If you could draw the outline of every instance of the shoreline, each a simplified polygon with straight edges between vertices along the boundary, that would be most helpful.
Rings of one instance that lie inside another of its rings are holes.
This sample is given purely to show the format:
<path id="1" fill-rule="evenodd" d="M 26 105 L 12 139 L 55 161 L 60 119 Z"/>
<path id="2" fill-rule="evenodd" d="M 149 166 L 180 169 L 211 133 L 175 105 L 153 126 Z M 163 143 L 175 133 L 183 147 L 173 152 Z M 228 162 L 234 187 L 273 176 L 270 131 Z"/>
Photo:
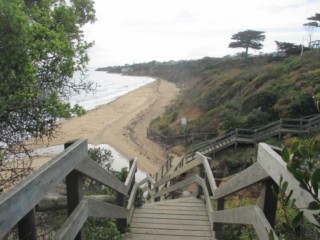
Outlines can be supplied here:
<path id="1" fill-rule="evenodd" d="M 83 116 L 74 118 L 67 120 L 59 125 L 56 136 L 49 142 L 49 146 L 61 145 L 70 140 L 82 138 L 87 138 L 89 144 L 95 145 L 102 144 L 107 144 L 115 149 L 128 160 L 137 156 L 138 162 L 138 167 L 144 172 L 153 174 L 157 171 L 165 160 L 166 151 L 157 144 L 146 138 L 147 127 L 152 120 L 165 112 L 165 107 L 169 105 L 171 101 L 175 99 L 179 91 L 175 84 L 164 80 L 156 79 L 156 80 L 119 97 L 113 101 L 99 106 L 94 109 L 90 110 Z M 48 146 L 46 145 L 37 145 L 36 149 Z"/>

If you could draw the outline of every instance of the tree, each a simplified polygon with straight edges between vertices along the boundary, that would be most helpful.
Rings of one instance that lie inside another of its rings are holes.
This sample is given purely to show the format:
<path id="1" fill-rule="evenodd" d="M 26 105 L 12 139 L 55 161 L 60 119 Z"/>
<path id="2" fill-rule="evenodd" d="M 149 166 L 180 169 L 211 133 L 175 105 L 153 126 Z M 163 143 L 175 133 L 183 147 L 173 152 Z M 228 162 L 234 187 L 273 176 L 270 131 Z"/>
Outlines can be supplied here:
<path id="1" fill-rule="evenodd" d="M 231 39 L 236 41 L 230 43 L 229 46 L 229 48 L 245 48 L 245 57 L 246 61 L 248 57 L 248 49 L 250 48 L 260 50 L 258 49 L 262 49 L 263 45 L 260 43 L 265 40 L 265 36 L 263 31 L 246 30 L 246 31 L 239 32 L 233 35 Z"/>
<path id="2" fill-rule="evenodd" d="M 89 59 L 87 53 L 92 44 L 85 41 L 81 28 L 84 24 L 95 21 L 95 13 L 92 0 L 0 0 L 0 144 L 0 171 L 18 171 L 14 168 L 8 170 L 4 161 L 7 156 L 19 152 L 29 153 L 24 141 L 29 138 L 39 140 L 45 137 L 51 138 L 55 133 L 58 119 L 70 117 L 74 114 L 83 114 L 83 109 L 78 106 L 72 107 L 66 101 L 71 93 L 90 89 L 90 83 L 85 82 L 84 78 L 75 83 L 72 78 L 75 71 L 85 72 Z"/>
<path id="3" fill-rule="evenodd" d="M 283 52 L 289 55 L 297 55 L 301 53 L 301 46 L 293 43 L 283 42 L 275 41 L 277 48 L 278 52 Z"/>
<path id="4" fill-rule="evenodd" d="M 308 32 L 308 39 L 309 47 L 311 46 L 312 38 L 312 36 L 314 29 L 320 27 L 320 15 L 319 13 L 315 13 L 315 15 L 308 18 L 306 19 L 312 21 L 304 24 L 303 23 L 304 28 L 305 26 Z"/>

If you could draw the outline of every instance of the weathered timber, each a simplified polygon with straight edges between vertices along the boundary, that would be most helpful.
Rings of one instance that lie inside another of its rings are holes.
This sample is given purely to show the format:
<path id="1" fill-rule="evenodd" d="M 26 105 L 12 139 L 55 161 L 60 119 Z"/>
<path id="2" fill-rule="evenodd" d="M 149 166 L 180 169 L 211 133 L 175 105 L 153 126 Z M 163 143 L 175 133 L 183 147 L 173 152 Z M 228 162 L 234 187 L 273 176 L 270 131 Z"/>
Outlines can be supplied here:
<path id="1" fill-rule="evenodd" d="M 147 222 L 143 223 L 136 222 L 132 222 L 130 225 L 131 228 L 136 228 L 155 229 L 162 229 L 164 230 L 169 229 L 182 230 L 201 231 L 211 231 L 209 224 L 205 225 L 199 225 L 195 223 L 191 224 L 182 224 L 180 220 L 179 222 L 175 224 L 169 223 L 151 223 Z"/>
<path id="2" fill-rule="evenodd" d="M 37 238 L 36 220 L 35 217 L 35 211 L 33 208 L 31 211 L 18 222 L 18 225 L 19 239 L 28 240 L 36 240 Z"/>
<path id="3" fill-rule="evenodd" d="M 78 205 L 81 201 L 83 196 L 83 176 L 78 172 L 74 170 L 73 169 L 66 177 L 67 200 L 67 207 L 68 215 L 70 216 L 74 210 Z M 84 229 L 81 228 L 78 233 L 76 237 L 73 239 L 78 240 L 84 240 Z M 72 144 L 76 142 L 71 141 L 64 144 L 65 148 L 66 149 L 72 145 Z"/>
<path id="4" fill-rule="evenodd" d="M 128 214 L 128 210 L 125 208 L 108 203 L 103 202 L 94 200 L 93 199 L 89 199 L 88 202 L 89 216 L 92 217 L 105 218 L 109 218 L 126 219 Z"/>
<path id="5" fill-rule="evenodd" d="M 131 233 L 125 238 L 128 240 L 212 240 L 212 237 L 204 237 L 186 236 L 171 236 L 155 235 L 147 234 L 149 235 L 141 234 L 135 234 Z"/>
<path id="6" fill-rule="evenodd" d="M 64 177 L 77 165 L 84 159 L 87 154 L 87 140 L 81 139 L 57 156 L 28 176 L 21 182 L 11 189 L 0 195 L 0 213 L 7 213 L 5 214 L 0 214 L 0 238 L 4 237 L 6 233 L 16 225 L 20 219 L 28 213 L 32 209 L 33 209 L 38 202 L 53 189 L 53 187 L 63 180 Z M 33 190 L 37 189 L 37 191 Z"/>
<path id="7" fill-rule="evenodd" d="M 278 200 L 276 195 L 274 194 L 278 194 L 279 190 L 278 186 L 272 179 L 268 179 L 262 183 L 262 187 L 260 195 L 260 206 L 271 226 L 274 227 L 275 223 L 276 213 Z"/>
<path id="8" fill-rule="evenodd" d="M 194 197 L 188 197 L 186 198 L 182 198 L 171 200 L 162 201 L 157 203 L 148 203 L 142 206 L 141 209 L 136 209 L 131 222 L 130 234 L 125 239 L 205 239 L 212 239 L 212 231 L 208 220 L 209 220 L 206 208 L 201 200 Z M 190 211 L 185 207 L 180 208 L 178 207 L 174 210 L 172 209 L 164 209 L 165 205 L 172 206 L 177 206 L 184 203 L 197 204 Z M 161 209 L 156 209 L 157 205 Z"/>
<path id="9" fill-rule="evenodd" d="M 215 190 L 214 195 L 214 199 L 218 199 L 229 195 L 248 187 L 269 178 L 268 174 L 259 163 L 254 163 L 254 164 L 239 173 L 226 182 L 217 189 Z"/>
<path id="10" fill-rule="evenodd" d="M 209 185 L 212 193 L 214 193 L 217 188 L 217 186 L 213 175 L 208 161 L 208 157 L 205 156 L 199 152 L 197 152 L 195 156 L 197 159 L 201 161 L 203 166 L 204 166 L 205 173 L 207 178 L 208 178 Z"/>
<path id="11" fill-rule="evenodd" d="M 264 214 L 260 208 L 256 206 L 248 206 L 246 207 L 242 207 L 234 209 L 231 209 L 214 212 L 212 214 L 215 223 L 216 222 L 234 224 L 248 224 L 253 225 L 254 228 L 260 240 L 269 240 L 268 232 L 273 231 L 273 230 L 270 224 L 266 218 L 265 218 Z M 274 240 L 278 239 L 277 236 L 274 236 Z"/>
<path id="12" fill-rule="evenodd" d="M 109 187 L 117 192 L 121 193 L 122 195 L 126 195 L 128 192 L 128 187 L 122 182 L 116 178 L 109 172 L 102 168 L 99 164 L 94 161 L 88 156 L 87 155 L 85 161 L 83 161 L 78 165 L 77 165 L 75 169 L 85 175 L 100 183 Z"/>
<path id="13" fill-rule="evenodd" d="M 88 201 L 86 200 L 82 200 L 78 206 L 76 207 L 72 213 L 67 219 L 63 225 L 57 233 L 55 237 L 56 240 L 66 240 L 75 239 L 75 238 L 78 234 L 88 217 Z"/>
<path id="14" fill-rule="evenodd" d="M 36 211 L 39 212 L 51 211 L 55 211 L 68 208 L 67 207 L 67 197 L 65 196 L 45 196 L 36 206 Z M 86 196 L 83 196 L 84 199 L 92 199 L 94 200 L 112 203 L 116 202 L 115 201 L 115 196 L 111 195 L 90 195 Z"/>

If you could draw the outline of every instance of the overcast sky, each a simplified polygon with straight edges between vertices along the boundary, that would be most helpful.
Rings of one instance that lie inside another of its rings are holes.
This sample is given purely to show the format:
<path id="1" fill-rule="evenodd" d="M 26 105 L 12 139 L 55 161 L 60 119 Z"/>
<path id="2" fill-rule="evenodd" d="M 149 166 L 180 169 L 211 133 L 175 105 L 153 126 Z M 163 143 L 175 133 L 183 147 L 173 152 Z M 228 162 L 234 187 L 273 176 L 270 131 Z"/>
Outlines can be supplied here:
<path id="1" fill-rule="evenodd" d="M 233 34 L 247 29 L 265 31 L 266 38 L 262 52 L 271 52 L 277 50 L 274 41 L 283 41 L 301 44 L 307 33 L 302 24 L 307 22 L 306 18 L 311 16 L 320 11 L 320 0 L 193 0 L 115 0 L 111 1 L 101 0 L 95 0 L 95 7 L 98 20 L 93 24 L 85 26 L 84 30 L 87 41 L 95 41 L 95 45 L 89 52 L 91 60 L 89 66 L 91 68 L 146 62 L 154 60 L 161 61 L 188 59 L 198 59 L 206 56 L 213 57 L 220 57 L 242 51 L 242 49 L 229 49 L 228 45 Z M 320 39 L 320 29 L 313 34 L 313 39 Z M 257 51 L 249 50 L 250 53 L 260 53 Z"/>

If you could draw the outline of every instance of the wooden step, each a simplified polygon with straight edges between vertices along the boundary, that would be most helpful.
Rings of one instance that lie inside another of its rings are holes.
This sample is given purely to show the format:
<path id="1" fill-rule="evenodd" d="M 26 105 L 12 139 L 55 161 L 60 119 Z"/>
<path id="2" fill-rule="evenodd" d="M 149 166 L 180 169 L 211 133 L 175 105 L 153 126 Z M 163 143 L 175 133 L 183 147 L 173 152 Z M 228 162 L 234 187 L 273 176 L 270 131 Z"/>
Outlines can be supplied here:
<path id="1" fill-rule="evenodd" d="M 140 208 L 135 210 L 130 226 L 130 233 L 125 239 L 156 239 L 173 239 L 171 240 L 190 239 L 201 240 L 213 239 L 212 232 L 206 208 L 202 200 L 191 196 L 193 197 L 188 197 L 145 204 Z"/>

